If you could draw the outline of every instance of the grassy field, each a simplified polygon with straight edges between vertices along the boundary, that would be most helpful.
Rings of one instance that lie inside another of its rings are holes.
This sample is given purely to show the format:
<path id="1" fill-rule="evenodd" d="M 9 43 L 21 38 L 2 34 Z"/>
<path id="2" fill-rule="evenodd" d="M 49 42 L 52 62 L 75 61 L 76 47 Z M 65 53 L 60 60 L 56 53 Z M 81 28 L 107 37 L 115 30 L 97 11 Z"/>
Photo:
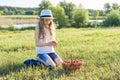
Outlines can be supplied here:
<path id="1" fill-rule="evenodd" d="M 57 39 L 59 43 L 55 48 L 56 51 L 63 60 L 68 59 L 69 59 L 70 54 L 73 54 L 75 60 L 76 59 L 84 59 L 84 70 L 80 71 L 65 71 L 60 67 L 58 67 L 52 70 L 50 70 L 38 67 L 31 68 L 31 67 L 28 68 L 23 65 L 23 61 L 28 58 L 35 58 L 36 56 L 35 47 L 34 34 L 34 30 L 13 31 L 1 30 L 0 31 L 0 80 L 120 80 L 120 28 L 106 28 L 102 29 L 88 28 L 83 28 L 77 29 L 72 28 L 68 29 L 64 29 L 56 30 L 57 34 Z"/>

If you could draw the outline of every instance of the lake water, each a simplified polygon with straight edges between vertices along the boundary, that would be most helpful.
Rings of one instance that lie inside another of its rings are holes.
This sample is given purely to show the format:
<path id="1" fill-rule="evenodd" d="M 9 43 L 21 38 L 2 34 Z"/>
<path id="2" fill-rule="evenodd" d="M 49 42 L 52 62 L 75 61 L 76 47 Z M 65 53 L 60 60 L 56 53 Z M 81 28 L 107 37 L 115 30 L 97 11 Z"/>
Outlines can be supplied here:
<path id="1" fill-rule="evenodd" d="M 38 25 L 36 24 L 17 24 L 13 25 L 15 28 L 19 29 L 27 27 L 34 27 Z M 7 28 L 11 25 L 0 25 L 0 26 L 4 28 Z M 96 20 L 89 20 L 89 22 L 94 22 Z M 97 22 L 103 22 L 103 20 L 97 20 Z"/>
<path id="2" fill-rule="evenodd" d="M 28 27 L 34 27 L 38 25 L 36 24 L 17 24 L 13 25 L 13 26 L 18 29 Z M 11 25 L 1 25 L 1 27 L 6 28 L 7 28 Z"/>
<path id="3" fill-rule="evenodd" d="M 101 20 L 97 20 L 98 23 L 99 22 L 103 22 L 102 18 Z M 92 22 L 97 21 L 95 20 L 89 20 L 89 22 Z"/>

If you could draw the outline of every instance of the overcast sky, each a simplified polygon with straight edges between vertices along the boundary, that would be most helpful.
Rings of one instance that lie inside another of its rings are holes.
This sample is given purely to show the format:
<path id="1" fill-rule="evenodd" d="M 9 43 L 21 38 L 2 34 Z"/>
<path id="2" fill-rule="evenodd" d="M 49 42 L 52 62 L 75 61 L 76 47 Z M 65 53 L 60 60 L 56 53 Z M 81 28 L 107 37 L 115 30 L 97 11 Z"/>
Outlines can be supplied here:
<path id="1" fill-rule="evenodd" d="M 77 5 L 82 4 L 83 8 L 88 9 L 103 9 L 105 3 L 111 3 L 109 4 L 116 3 L 120 4 L 120 0 L 65 0 L 68 2 L 72 2 Z M 23 7 L 38 7 L 41 1 L 42 0 L 0 0 L 0 6 L 8 6 Z M 62 0 L 48 0 L 55 6 L 56 5 L 61 1 L 64 1 Z"/>

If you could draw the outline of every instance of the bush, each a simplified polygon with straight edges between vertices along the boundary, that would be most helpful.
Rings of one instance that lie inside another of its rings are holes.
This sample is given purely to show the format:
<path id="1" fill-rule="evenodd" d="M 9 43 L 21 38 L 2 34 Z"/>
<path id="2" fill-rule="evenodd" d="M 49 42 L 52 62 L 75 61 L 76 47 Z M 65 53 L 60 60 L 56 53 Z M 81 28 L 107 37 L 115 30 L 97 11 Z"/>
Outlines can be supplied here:
<path id="1" fill-rule="evenodd" d="M 15 29 L 14 25 L 10 24 L 12 25 L 9 25 L 8 30 L 13 31 L 15 31 Z"/>
<path id="2" fill-rule="evenodd" d="M 89 16 L 88 18 L 89 14 L 88 16 L 88 11 L 83 9 L 79 9 L 75 11 L 73 15 L 73 17 L 74 23 L 73 21 L 73 26 L 78 27 L 84 27 L 88 24 L 89 20 Z"/>
<path id="3" fill-rule="evenodd" d="M 2 27 L 0 24 L 0 29 L 1 31 Z"/>
<path id="4" fill-rule="evenodd" d="M 103 22 L 97 22 L 97 23 L 96 25 L 96 21 L 92 21 L 94 22 L 89 22 L 87 26 L 88 27 L 97 28 L 99 28 L 103 26 Z M 98 27 L 96 27 L 96 26 L 97 26 Z"/>
<path id="5" fill-rule="evenodd" d="M 28 10 L 30 11 L 26 11 L 25 14 L 26 15 L 34 15 L 36 13 L 32 10 Z"/>
<path id="6" fill-rule="evenodd" d="M 17 30 L 34 30 L 36 28 L 33 26 L 29 26 L 27 27 L 23 27 Z"/>
<path id="7" fill-rule="evenodd" d="M 114 10 L 110 12 L 107 16 L 104 22 L 103 22 L 105 26 L 119 26 L 120 24 L 120 16 L 118 11 L 117 11 Z"/>

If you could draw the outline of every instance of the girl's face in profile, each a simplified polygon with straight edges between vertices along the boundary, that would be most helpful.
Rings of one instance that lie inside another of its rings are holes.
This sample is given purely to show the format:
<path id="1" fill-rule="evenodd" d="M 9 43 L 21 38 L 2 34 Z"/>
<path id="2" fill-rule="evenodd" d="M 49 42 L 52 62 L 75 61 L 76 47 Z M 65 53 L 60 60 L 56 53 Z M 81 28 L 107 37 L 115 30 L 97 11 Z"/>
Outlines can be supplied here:
<path id="1" fill-rule="evenodd" d="M 43 22 L 44 20 L 44 25 L 49 25 L 52 21 L 52 19 L 44 19 Z"/>

